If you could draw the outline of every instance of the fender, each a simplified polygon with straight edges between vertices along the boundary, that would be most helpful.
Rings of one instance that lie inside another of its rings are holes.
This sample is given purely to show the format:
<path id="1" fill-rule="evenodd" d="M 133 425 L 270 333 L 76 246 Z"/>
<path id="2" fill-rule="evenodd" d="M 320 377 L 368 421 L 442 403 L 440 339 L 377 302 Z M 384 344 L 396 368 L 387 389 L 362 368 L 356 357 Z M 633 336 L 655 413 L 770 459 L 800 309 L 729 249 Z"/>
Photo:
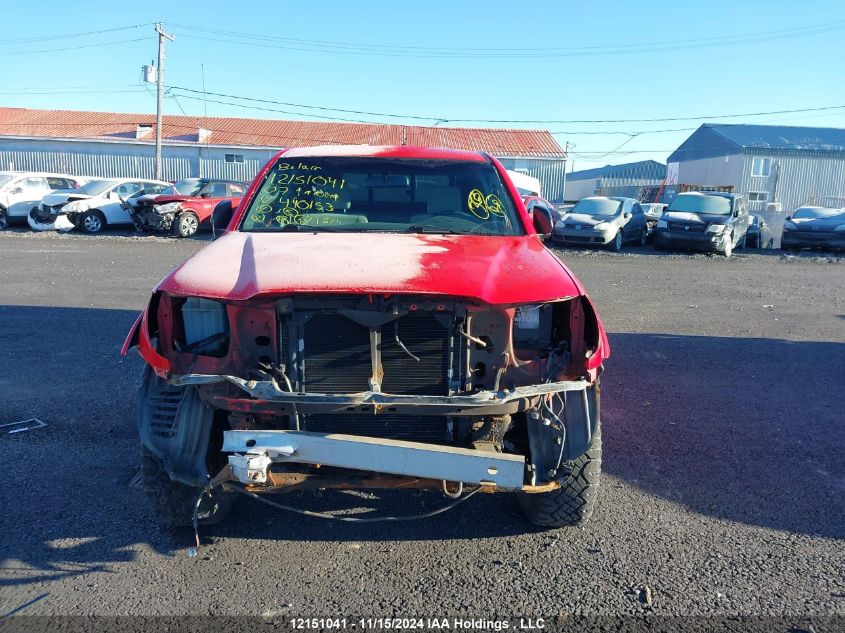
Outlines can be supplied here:
<path id="1" fill-rule="evenodd" d="M 149 305 L 135 321 L 124 343 L 121 352 L 123 356 L 127 355 L 130 348 L 136 347 L 141 358 L 148 363 L 160 378 L 167 379 L 171 371 L 171 364 L 169 360 L 157 352 L 151 340 L 149 326 L 149 317 L 151 309 L 158 304 L 158 295 L 154 295 Z"/>

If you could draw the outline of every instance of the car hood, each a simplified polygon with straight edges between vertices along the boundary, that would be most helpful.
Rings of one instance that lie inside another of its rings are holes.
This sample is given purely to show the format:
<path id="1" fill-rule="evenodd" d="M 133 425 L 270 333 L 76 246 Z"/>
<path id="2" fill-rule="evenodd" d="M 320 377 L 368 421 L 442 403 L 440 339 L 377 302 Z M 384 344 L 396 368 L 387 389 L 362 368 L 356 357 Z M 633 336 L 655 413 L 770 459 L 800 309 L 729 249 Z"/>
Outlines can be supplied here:
<path id="1" fill-rule="evenodd" d="M 610 223 L 617 223 L 622 216 L 616 216 L 609 218 L 599 218 L 586 214 L 581 214 L 567 213 L 563 215 L 562 220 L 567 223 L 576 223 L 587 227 L 591 227 L 603 222 Z"/>
<path id="2" fill-rule="evenodd" d="M 199 200 L 207 200 L 203 198 L 197 198 L 192 196 L 180 195 L 156 195 L 151 198 L 155 204 L 164 204 L 174 202 L 181 202 Z"/>
<path id="3" fill-rule="evenodd" d="M 822 218 L 794 219 L 790 221 L 796 225 L 798 231 L 834 231 L 837 227 L 845 225 L 845 215 L 840 215 L 829 218 Z"/>
<path id="4" fill-rule="evenodd" d="M 542 243 L 537 236 L 500 237 L 372 233 L 255 233 L 231 232 L 217 240 L 183 263 L 164 279 L 157 289 L 172 294 L 234 300 L 244 300 L 261 295 L 303 293 L 400 293 L 472 298 L 491 304 L 512 304 L 545 301 L 583 294 L 583 290 L 563 265 Z"/>
<path id="5" fill-rule="evenodd" d="M 56 191 L 46 195 L 42 199 L 42 203 L 47 206 L 52 206 L 77 200 L 83 200 L 92 198 L 91 194 L 81 194 L 70 191 Z"/>
<path id="6" fill-rule="evenodd" d="M 686 223 L 691 225 L 698 224 L 725 224 L 731 219 L 731 215 L 705 214 L 677 211 L 664 211 L 660 219 L 670 222 Z"/>

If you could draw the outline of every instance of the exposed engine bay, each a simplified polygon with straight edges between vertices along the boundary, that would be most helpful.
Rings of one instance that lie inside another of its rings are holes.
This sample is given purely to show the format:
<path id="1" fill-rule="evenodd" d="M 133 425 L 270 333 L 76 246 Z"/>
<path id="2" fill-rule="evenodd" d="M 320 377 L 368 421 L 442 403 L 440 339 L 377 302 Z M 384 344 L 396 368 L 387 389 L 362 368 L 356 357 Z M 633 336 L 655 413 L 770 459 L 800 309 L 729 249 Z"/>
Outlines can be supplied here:
<path id="1" fill-rule="evenodd" d="M 320 487 L 349 486 L 351 480 L 363 481 L 366 471 L 386 474 L 379 485 L 408 485 L 411 478 L 418 487 L 433 487 L 444 481 L 475 483 L 501 489 L 547 487 L 567 474 L 566 463 L 585 451 L 598 424 L 596 380 L 601 367 L 590 363 L 600 343 L 596 315 L 584 296 L 534 305 L 490 306 L 478 302 L 392 295 L 336 296 L 300 296 L 236 303 L 158 293 L 132 335 L 142 351 L 159 357 L 141 390 L 141 437 L 146 447 L 163 460 L 173 479 L 192 485 L 204 485 L 228 460 L 231 477 L 254 486 L 296 489 L 315 479 Z M 441 453 L 448 463 L 413 466 L 419 447 Z"/>

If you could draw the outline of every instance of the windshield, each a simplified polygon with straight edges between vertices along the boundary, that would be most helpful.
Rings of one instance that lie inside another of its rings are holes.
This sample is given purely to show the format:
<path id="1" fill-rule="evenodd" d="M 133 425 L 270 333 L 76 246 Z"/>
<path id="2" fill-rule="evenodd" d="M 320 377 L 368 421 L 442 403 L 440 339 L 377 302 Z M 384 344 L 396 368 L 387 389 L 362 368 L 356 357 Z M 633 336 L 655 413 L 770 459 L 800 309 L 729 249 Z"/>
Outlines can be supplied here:
<path id="1" fill-rule="evenodd" d="M 10 174 L 6 175 L 0 174 L 0 187 L 4 186 L 12 180 L 15 176 L 14 174 Z"/>
<path id="2" fill-rule="evenodd" d="M 806 207 L 804 208 L 799 208 L 793 215 L 793 219 L 814 219 L 832 217 L 844 212 L 842 209 L 838 209 L 817 207 Z"/>
<path id="3" fill-rule="evenodd" d="M 177 181 L 174 185 L 175 189 L 180 195 L 191 196 L 197 196 L 204 185 L 205 181 L 194 179 L 185 179 Z"/>
<path id="4" fill-rule="evenodd" d="M 602 198 L 585 198 L 580 201 L 571 209 L 570 213 L 577 214 L 583 214 L 595 217 L 612 217 L 617 215 L 622 205 L 622 201 Z"/>
<path id="5" fill-rule="evenodd" d="M 282 157 L 270 172 L 246 210 L 241 226 L 242 231 L 267 231 L 296 230 L 301 226 L 341 232 L 419 232 L 494 235 L 523 235 L 515 208 L 494 166 L 488 163 L 435 160 L 393 159 L 358 157 L 322 157 L 295 159 Z"/>
<path id="6" fill-rule="evenodd" d="M 721 196 L 695 195 L 679 195 L 669 206 L 666 210 L 668 212 L 676 211 L 700 214 L 729 215 L 731 211 L 731 202 L 729 198 Z"/>
<path id="7" fill-rule="evenodd" d="M 95 196 L 116 185 L 119 182 L 115 180 L 94 180 L 75 190 L 74 193 L 77 193 Z"/>

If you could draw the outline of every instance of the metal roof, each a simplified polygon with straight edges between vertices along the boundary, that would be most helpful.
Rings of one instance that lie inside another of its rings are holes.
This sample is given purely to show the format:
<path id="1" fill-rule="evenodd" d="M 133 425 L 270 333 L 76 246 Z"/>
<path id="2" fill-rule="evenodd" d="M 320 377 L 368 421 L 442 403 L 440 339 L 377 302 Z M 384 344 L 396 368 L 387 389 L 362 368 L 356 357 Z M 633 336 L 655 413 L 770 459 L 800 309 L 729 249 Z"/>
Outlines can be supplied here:
<path id="1" fill-rule="evenodd" d="M 789 126 L 738 124 L 703 124 L 674 152 L 668 157 L 668 162 L 678 162 L 739 153 L 743 151 L 776 153 L 781 152 L 808 154 L 824 153 L 829 154 L 845 154 L 845 129 Z"/>
<path id="2" fill-rule="evenodd" d="M 547 130 L 429 127 L 360 123 L 342 123 L 214 117 L 175 116 L 165 115 L 163 122 L 163 140 L 168 143 L 181 143 L 190 145 L 241 146 L 280 148 L 335 144 L 408 145 L 486 151 L 496 156 L 523 157 L 565 158 L 565 152 Z M 41 110 L 17 108 L 0 108 L 0 136 L 39 138 L 153 142 L 155 133 L 155 116 L 150 114 L 130 114 L 57 110 Z M 200 141 L 200 129 L 205 131 Z"/>
<path id="3" fill-rule="evenodd" d="M 567 174 L 567 179 L 571 181 L 604 178 L 634 178 L 638 179 L 647 178 L 661 178 L 665 177 L 666 171 L 666 166 L 656 161 L 650 160 L 617 165 L 609 165 L 602 167 L 585 170 L 571 172 Z"/>

